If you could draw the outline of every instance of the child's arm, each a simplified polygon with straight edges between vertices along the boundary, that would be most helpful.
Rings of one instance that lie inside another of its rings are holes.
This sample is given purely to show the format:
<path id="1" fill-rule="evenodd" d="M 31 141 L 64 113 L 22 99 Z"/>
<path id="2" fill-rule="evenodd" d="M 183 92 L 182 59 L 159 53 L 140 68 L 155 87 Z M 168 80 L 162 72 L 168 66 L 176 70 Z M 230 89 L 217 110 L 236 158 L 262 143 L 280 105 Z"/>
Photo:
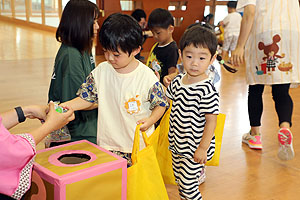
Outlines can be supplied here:
<path id="1" fill-rule="evenodd" d="M 237 45 L 234 51 L 232 51 L 230 61 L 233 65 L 237 66 L 241 65 L 244 61 L 244 48 L 249 36 L 254 22 L 255 14 L 255 9 L 256 9 L 255 5 L 249 4 L 244 8 L 244 14 L 241 23 L 240 32 L 238 40 Z"/>
<path id="2" fill-rule="evenodd" d="M 163 78 L 163 83 L 165 87 L 168 87 L 172 80 L 179 74 L 179 71 L 176 67 L 175 72 L 171 73 L 170 73 Z"/>
<path id="3" fill-rule="evenodd" d="M 166 78 L 166 85 L 165 82 L 164 76 L 163 78 L 163 82 L 167 88 L 168 84 L 169 83 L 170 83 L 179 72 L 177 68 L 177 66 L 179 55 L 178 49 L 175 42 L 173 44 L 174 40 L 171 45 L 169 49 L 168 50 L 168 54 L 166 63 L 163 63 L 163 67 L 167 67 L 168 71 L 168 75 L 172 75 L 171 76 Z"/>
<path id="4" fill-rule="evenodd" d="M 153 110 L 150 116 L 150 117 L 142 119 L 138 121 L 137 120 L 137 124 L 143 124 L 140 127 L 141 132 L 142 131 L 145 131 L 156 122 L 162 117 L 166 109 L 166 107 L 158 106 L 156 106 Z"/>
<path id="5" fill-rule="evenodd" d="M 207 161 L 207 151 L 209 147 L 214 134 L 214 132 L 217 122 L 217 115 L 215 114 L 206 114 L 205 117 L 206 121 L 202 138 L 200 143 L 197 149 L 194 154 L 194 161 L 201 164 L 205 164 Z"/>
<path id="6" fill-rule="evenodd" d="M 66 106 L 66 105 L 70 107 L 75 111 L 82 110 L 90 110 L 94 109 L 98 107 L 97 100 L 98 102 L 98 98 L 97 87 L 96 89 L 94 78 L 92 73 L 90 73 L 86 80 L 80 87 L 76 94 L 78 97 L 68 101 L 61 104 L 62 106 Z"/>
<path id="7" fill-rule="evenodd" d="M 168 68 L 168 73 L 169 75 L 177 72 L 178 71 L 176 66 L 172 66 Z"/>
<path id="8" fill-rule="evenodd" d="M 166 87 L 162 84 L 163 89 L 165 94 L 167 93 L 167 87 Z M 171 100 L 170 98 L 166 96 L 166 99 L 170 106 Z"/>
<path id="9" fill-rule="evenodd" d="M 150 108 L 148 109 L 152 110 L 152 112 L 150 116 L 137 121 L 137 124 L 142 124 L 140 128 L 141 131 L 145 131 L 156 122 L 161 118 L 165 111 L 168 104 L 165 94 L 164 90 L 164 86 L 159 82 L 156 82 L 149 90 L 148 97 L 149 102 L 150 100 Z"/>
<path id="10" fill-rule="evenodd" d="M 77 97 L 69 101 L 65 102 L 61 104 L 60 105 L 64 107 L 67 106 L 67 107 L 71 107 L 74 111 L 83 110 L 91 110 L 97 108 L 98 104 L 94 103 L 92 103 L 83 99 L 79 97 Z"/>

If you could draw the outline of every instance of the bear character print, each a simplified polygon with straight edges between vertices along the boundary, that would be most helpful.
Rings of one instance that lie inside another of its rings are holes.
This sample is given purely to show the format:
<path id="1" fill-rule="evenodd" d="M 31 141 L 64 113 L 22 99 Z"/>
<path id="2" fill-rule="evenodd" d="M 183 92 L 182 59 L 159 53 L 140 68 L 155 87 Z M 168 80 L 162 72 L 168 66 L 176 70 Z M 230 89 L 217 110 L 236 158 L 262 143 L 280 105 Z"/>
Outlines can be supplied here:
<path id="1" fill-rule="evenodd" d="M 263 59 L 261 66 L 261 71 L 257 71 L 261 73 L 256 73 L 259 75 L 266 74 L 267 68 L 268 70 L 268 72 L 273 71 L 275 71 L 276 65 L 278 62 L 278 58 L 284 58 L 285 56 L 284 52 L 280 55 L 277 54 L 279 50 L 279 47 L 277 43 L 281 40 L 281 37 L 277 34 L 273 36 L 273 40 L 272 44 L 266 45 L 263 42 L 259 42 L 258 45 L 259 50 L 263 50 L 265 57 L 261 58 Z M 282 68 L 279 70 L 283 72 Z M 256 69 L 258 70 L 257 66 Z M 269 72 L 268 74 L 270 74 Z"/>

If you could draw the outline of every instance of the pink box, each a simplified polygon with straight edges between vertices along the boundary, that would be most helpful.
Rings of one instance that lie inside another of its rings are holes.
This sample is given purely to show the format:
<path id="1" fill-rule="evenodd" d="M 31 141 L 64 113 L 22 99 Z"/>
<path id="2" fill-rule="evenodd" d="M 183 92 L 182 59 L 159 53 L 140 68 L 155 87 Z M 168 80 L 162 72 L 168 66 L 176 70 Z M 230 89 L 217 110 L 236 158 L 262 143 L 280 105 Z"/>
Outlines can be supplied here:
<path id="1" fill-rule="evenodd" d="M 127 182 L 127 161 L 120 157 L 96 145 L 85 140 L 81 140 L 63 145 L 38 151 L 35 159 L 31 190 L 26 194 L 26 199 L 46 199 L 65 200 L 82 199 L 117 200 L 117 199 L 126 200 Z"/>

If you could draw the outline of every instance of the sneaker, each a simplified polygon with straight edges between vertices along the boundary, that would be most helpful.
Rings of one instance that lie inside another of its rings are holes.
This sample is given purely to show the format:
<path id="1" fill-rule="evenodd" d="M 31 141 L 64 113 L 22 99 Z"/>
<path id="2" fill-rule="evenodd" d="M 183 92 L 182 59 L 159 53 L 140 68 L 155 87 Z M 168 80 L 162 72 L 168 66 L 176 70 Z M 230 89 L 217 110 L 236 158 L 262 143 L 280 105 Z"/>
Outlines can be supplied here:
<path id="1" fill-rule="evenodd" d="M 294 153 L 292 142 L 293 137 L 291 131 L 287 128 L 281 128 L 278 133 L 278 139 L 280 147 L 279 148 L 278 153 L 278 157 L 282 160 L 289 160 L 293 159 L 295 154 Z"/>
<path id="2" fill-rule="evenodd" d="M 244 134 L 242 138 L 242 142 L 246 144 L 252 149 L 256 149 L 261 150 L 262 148 L 261 138 L 261 134 L 252 136 L 249 130 L 249 132 Z"/>

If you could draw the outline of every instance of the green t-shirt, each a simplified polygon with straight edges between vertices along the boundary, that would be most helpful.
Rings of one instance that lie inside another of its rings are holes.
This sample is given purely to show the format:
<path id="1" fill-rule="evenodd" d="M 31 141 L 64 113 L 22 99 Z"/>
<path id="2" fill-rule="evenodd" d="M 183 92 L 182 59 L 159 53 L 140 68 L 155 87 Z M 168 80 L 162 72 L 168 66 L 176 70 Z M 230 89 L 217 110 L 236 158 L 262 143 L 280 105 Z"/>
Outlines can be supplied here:
<path id="1" fill-rule="evenodd" d="M 72 99 L 76 97 L 76 93 L 79 88 L 86 78 L 95 67 L 95 63 L 92 55 L 86 52 L 82 54 L 75 48 L 62 44 L 56 56 L 55 61 L 54 69 L 51 80 L 48 96 L 48 101 L 52 100 L 53 101 L 65 102 Z M 73 141 L 77 141 L 82 139 L 86 139 L 91 142 L 96 143 L 97 133 L 97 119 L 98 113 L 97 109 L 87 111 L 75 111 L 75 119 L 67 125 L 71 135 Z"/>

